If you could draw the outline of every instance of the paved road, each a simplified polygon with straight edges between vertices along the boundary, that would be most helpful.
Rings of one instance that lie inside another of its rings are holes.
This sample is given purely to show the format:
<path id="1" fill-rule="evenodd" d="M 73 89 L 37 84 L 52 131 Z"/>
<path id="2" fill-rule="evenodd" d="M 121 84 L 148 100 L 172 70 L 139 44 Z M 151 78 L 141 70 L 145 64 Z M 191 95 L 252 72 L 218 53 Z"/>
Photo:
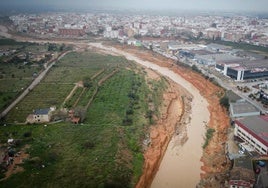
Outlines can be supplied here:
<path id="1" fill-rule="evenodd" d="M 62 54 L 57 58 L 54 60 L 53 60 L 49 66 L 44 66 L 46 67 L 44 71 L 39 74 L 36 78 L 23 92 L 20 96 L 16 99 L 1 113 L 0 118 L 1 118 L 8 114 L 7 113 L 19 103 L 32 89 L 39 84 L 39 83 L 45 76 L 49 70 L 54 64 L 68 53 L 71 51 L 67 51 Z"/>
<path id="2" fill-rule="evenodd" d="M 243 99 L 244 99 L 254 106 L 262 112 L 264 113 L 268 113 L 268 109 L 263 107 L 263 106 L 261 103 L 251 99 L 251 98 L 248 97 L 249 93 L 245 93 L 241 91 L 240 91 L 236 88 L 236 84 L 231 83 L 233 82 L 228 81 L 228 79 L 223 77 L 223 78 L 218 77 L 216 74 L 211 74 L 200 65 L 197 64 L 198 68 L 202 70 L 203 74 L 208 75 L 206 76 L 213 77 L 217 82 L 217 83 L 227 90 L 231 90 L 232 91 Z M 262 82 L 248 83 L 240 83 L 239 85 L 243 86 L 247 86 L 249 87 L 258 83 L 263 83 L 263 80 Z"/>
<path id="3" fill-rule="evenodd" d="M 268 110 L 268 109 L 263 107 L 264 106 L 260 103 L 256 101 L 251 99 L 248 97 L 249 93 L 245 93 L 241 91 L 238 91 L 236 87 L 229 83 L 226 83 L 220 79 L 216 77 L 215 76 L 216 81 L 223 87 L 228 90 L 232 90 L 232 91 L 243 99 L 244 99 L 250 103 L 262 112 L 266 112 L 267 114 Z"/>

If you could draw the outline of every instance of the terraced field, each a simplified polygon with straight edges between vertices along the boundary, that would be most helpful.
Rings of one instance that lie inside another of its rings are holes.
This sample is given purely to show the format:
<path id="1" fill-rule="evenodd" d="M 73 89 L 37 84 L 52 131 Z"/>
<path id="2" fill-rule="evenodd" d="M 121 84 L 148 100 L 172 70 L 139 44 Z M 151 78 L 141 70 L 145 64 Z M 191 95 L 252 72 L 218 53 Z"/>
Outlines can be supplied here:
<path id="1" fill-rule="evenodd" d="M 120 57 L 109 56 L 88 52 L 81 53 L 71 53 L 67 55 L 53 67 L 45 79 L 14 109 L 8 115 L 6 121 L 11 124 L 0 128 L 0 139 L 2 147 L 10 137 L 20 141 L 13 149 L 17 151 L 28 145 L 29 158 L 21 165 L 25 170 L 13 175 L 4 181 L 0 181 L 0 187 L 125 187 L 134 187 L 142 172 L 143 158 L 142 151 L 143 141 L 147 136 L 148 128 L 151 124 L 154 116 L 158 114 L 158 109 L 156 105 L 161 105 L 162 93 L 166 87 L 166 82 L 163 78 L 157 81 L 146 78 L 146 71 L 132 62 Z M 69 122 L 43 125 L 13 125 L 13 121 L 24 122 L 27 115 L 34 109 L 48 107 L 54 105 L 60 108 L 65 100 L 65 106 L 74 107 L 85 107 L 91 98 L 92 100 L 86 111 L 86 117 L 82 124 L 74 125 Z M 75 84 L 83 80 L 91 81 L 90 87 L 75 87 Z M 156 106 L 152 110 L 151 106 Z"/>

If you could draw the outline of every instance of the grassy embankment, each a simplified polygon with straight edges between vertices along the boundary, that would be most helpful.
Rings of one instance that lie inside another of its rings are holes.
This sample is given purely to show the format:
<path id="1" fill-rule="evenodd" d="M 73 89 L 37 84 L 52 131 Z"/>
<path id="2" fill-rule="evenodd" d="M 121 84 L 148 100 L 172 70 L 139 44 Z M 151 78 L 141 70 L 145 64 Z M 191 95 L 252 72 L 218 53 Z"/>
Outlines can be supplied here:
<path id="1" fill-rule="evenodd" d="M 72 89 L 75 83 L 87 77 L 92 77 L 103 69 L 106 70 L 93 79 L 93 84 L 91 88 L 97 87 L 96 83 L 116 68 L 118 72 L 107 80 L 98 88 L 98 92 L 86 113 L 86 118 L 82 125 L 73 125 L 67 122 L 45 126 L 39 125 L 12 126 L 0 127 L 0 139 L 3 144 L 9 137 L 22 140 L 16 150 L 28 143 L 32 147 L 28 150 L 30 157 L 23 165 L 25 171 L 12 176 L 4 182 L 0 182 L 0 187 L 113 187 L 133 187 L 137 181 L 142 172 L 143 159 L 141 146 L 153 114 L 157 114 L 157 107 L 155 110 L 149 109 L 149 104 L 159 105 L 165 83 L 164 79 L 157 81 L 144 78 L 146 73 L 141 68 L 121 57 L 106 56 L 90 53 L 78 54 L 70 53 L 56 65 L 42 82 L 19 104 L 17 109 L 13 109 L 7 118 L 10 122 L 24 120 L 29 112 L 33 109 L 46 107 L 52 105 L 61 106 L 65 98 Z M 68 102 L 71 107 L 80 96 L 78 104 L 83 106 L 91 96 L 90 88 L 82 93 L 83 88 L 78 88 Z M 27 135 L 29 131 L 31 136 Z"/>

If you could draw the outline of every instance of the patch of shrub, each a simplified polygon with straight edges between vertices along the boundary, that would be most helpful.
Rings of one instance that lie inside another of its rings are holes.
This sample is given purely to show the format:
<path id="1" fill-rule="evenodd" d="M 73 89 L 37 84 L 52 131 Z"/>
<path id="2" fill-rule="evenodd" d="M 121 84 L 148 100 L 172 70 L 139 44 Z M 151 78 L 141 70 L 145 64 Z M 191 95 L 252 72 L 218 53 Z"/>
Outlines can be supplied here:
<path id="1" fill-rule="evenodd" d="M 126 116 L 123 120 L 122 123 L 125 127 L 126 126 L 132 125 L 133 122 L 132 118 Z"/>
<path id="2" fill-rule="evenodd" d="M 25 137 L 31 137 L 32 133 L 30 132 L 26 132 L 22 135 Z"/>
<path id="3" fill-rule="evenodd" d="M 59 155 L 55 152 L 52 152 L 48 153 L 48 161 L 51 162 L 56 162 L 59 157 Z"/>
<path id="4" fill-rule="evenodd" d="M 95 147 L 95 143 L 92 142 L 92 141 L 88 141 L 84 143 L 83 146 L 85 149 L 93 149 Z"/>
<path id="5" fill-rule="evenodd" d="M 220 105 L 224 107 L 228 110 L 230 105 L 229 103 L 229 99 L 225 94 L 220 100 Z"/>
<path id="6" fill-rule="evenodd" d="M 133 114 L 134 113 L 133 109 L 129 108 L 128 110 L 127 108 L 126 114 L 129 115 Z"/>
<path id="7" fill-rule="evenodd" d="M 193 71 L 200 73 L 202 73 L 201 70 L 200 71 L 196 65 L 193 65 L 192 68 Z"/>
<path id="8" fill-rule="evenodd" d="M 213 136 L 213 135 L 215 131 L 215 129 L 210 128 L 208 129 L 207 130 L 206 134 L 205 143 L 203 145 L 203 149 L 206 148 L 209 142 Z"/>

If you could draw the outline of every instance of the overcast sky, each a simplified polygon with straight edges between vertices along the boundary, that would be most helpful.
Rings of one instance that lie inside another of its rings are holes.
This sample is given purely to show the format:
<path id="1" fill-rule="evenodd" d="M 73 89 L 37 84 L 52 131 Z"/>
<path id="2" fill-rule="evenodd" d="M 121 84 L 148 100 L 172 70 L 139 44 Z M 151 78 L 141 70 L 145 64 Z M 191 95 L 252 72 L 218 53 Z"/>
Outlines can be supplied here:
<path id="1" fill-rule="evenodd" d="M 107 9 L 111 8 L 126 9 L 134 8 L 135 9 L 169 10 L 167 9 L 175 10 L 212 10 L 235 11 L 247 11 L 268 12 L 268 0 L 0 0 L 1 6 L 11 6 L 18 7 L 18 6 L 31 8 L 36 6 L 60 8 L 77 8 L 75 9 L 84 8 L 82 9 L 91 8 L 102 8 Z"/>

